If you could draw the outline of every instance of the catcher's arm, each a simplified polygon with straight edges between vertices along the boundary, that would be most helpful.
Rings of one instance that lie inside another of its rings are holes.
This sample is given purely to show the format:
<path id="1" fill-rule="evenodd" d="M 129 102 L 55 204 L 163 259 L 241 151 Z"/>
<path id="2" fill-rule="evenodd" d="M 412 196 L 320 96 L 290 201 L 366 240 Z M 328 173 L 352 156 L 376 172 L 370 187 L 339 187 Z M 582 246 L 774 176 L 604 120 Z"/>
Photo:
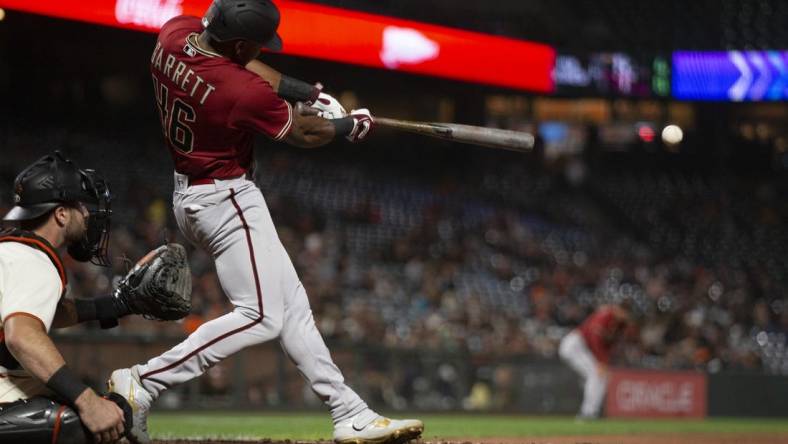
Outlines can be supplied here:
<path id="1" fill-rule="evenodd" d="M 52 324 L 52 328 L 56 329 L 69 327 L 84 322 L 99 320 L 102 328 L 111 328 L 118 325 L 117 320 L 129 314 L 129 313 L 117 306 L 113 295 L 107 296 L 99 296 L 92 298 L 62 298 L 59 303 L 54 316 Z"/>
<path id="2" fill-rule="evenodd" d="M 166 320 L 174 320 L 184 318 L 191 310 L 191 273 L 188 265 L 185 248 L 178 244 L 168 244 L 155 249 L 142 258 L 122 280 L 113 294 L 89 299 L 63 299 L 58 307 L 52 327 L 61 328 L 83 322 L 98 320 L 103 328 L 111 328 L 117 325 L 119 319 L 130 314 L 140 314 L 149 319 Z"/>

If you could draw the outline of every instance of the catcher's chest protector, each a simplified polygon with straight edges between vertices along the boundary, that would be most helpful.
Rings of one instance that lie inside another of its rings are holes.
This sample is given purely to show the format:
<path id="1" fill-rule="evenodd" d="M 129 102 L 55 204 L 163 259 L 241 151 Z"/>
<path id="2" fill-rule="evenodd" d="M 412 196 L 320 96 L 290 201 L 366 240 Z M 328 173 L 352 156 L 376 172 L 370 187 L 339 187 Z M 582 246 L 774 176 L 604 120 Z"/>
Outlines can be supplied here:
<path id="1" fill-rule="evenodd" d="M 61 297 L 65 296 L 67 285 L 67 278 L 62 261 L 56 251 L 49 242 L 33 233 L 21 230 L 12 230 L 0 232 L 0 243 L 7 242 L 15 242 L 24 244 L 43 252 L 52 262 L 58 272 L 63 287 Z M 4 367 L 9 370 L 13 370 L 21 368 L 19 364 L 8 349 L 5 343 L 3 330 L 0 327 L 0 366 Z M 24 295 L 19 296 L 24 298 Z"/>

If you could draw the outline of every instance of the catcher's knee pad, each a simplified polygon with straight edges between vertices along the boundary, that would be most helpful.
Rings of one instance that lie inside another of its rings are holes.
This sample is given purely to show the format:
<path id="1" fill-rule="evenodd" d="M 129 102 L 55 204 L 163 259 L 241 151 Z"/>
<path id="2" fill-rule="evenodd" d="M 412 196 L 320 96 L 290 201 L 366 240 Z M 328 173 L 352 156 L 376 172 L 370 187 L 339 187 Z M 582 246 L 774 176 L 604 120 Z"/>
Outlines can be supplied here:
<path id="1" fill-rule="evenodd" d="M 72 408 L 45 397 L 38 396 L 25 400 L 21 400 L 8 404 L 0 406 L 0 443 L 41 444 L 93 444 L 92 436 L 84 428 L 78 415 Z"/>

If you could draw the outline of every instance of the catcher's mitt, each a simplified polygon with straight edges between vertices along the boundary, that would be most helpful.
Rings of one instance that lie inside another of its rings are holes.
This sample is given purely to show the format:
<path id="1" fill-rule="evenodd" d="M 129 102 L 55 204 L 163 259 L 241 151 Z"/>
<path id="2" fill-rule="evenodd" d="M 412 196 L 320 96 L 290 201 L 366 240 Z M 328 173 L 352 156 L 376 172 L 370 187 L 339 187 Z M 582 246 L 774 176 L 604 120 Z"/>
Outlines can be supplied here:
<path id="1" fill-rule="evenodd" d="M 188 315 L 191 309 L 191 273 L 187 260 L 186 250 L 181 244 L 171 243 L 160 247 L 150 252 L 141 259 L 137 263 L 120 282 L 114 294 L 117 301 L 124 305 L 129 313 L 139 314 L 149 319 L 162 320 L 178 320 Z"/>

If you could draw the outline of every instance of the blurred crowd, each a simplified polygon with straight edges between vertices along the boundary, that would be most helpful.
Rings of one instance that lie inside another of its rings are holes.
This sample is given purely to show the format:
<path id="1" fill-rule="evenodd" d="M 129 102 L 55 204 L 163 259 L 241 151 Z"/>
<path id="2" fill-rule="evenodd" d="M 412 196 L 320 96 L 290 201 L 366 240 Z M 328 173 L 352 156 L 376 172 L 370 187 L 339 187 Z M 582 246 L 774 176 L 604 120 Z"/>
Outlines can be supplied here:
<path id="1" fill-rule="evenodd" d="M 268 145 L 258 150 L 255 178 L 266 199 L 282 241 L 291 256 L 306 287 L 319 328 L 329 342 L 458 353 L 479 360 L 519 355 L 555 357 L 559 340 L 599 304 L 631 299 L 637 322 L 615 353 L 616 364 L 637 367 L 749 371 L 788 374 L 786 342 L 788 335 L 788 265 L 783 255 L 788 239 L 783 229 L 788 213 L 781 180 L 707 176 L 699 173 L 593 169 L 576 160 L 557 168 L 536 168 L 526 159 L 514 154 L 476 154 L 466 163 L 447 164 L 437 148 L 432 157 L 389 162 L 387 157 L 340 148 L 315 153 Z M 109 139 L 93 133 L 20 130 L 2 135 L 12 150 L 2 163 L 2 212 L 10 206 L 11 180 L 22 166 L 42 153 L 40 146 L 59 147 L 85 167 L 98 167 L 109 176 L 115 195 L 111 245 L 112 267 L 108 269 L 68 261 L 72 296 L 83 297 L 108 293 L 134 261 L 164 241 L 187 242 L 180 237 L 170 210 L 171 163 L 157 136 L 122 135 Z M 104 335 L 181 336 L 231 309 L 206 253 L 189 248 L 194 278 L 192 315 L 179 323 L 158 323 L 132 317 Z M 70 331 L 93 331 L 94 326 L 78 326 Z"/>

